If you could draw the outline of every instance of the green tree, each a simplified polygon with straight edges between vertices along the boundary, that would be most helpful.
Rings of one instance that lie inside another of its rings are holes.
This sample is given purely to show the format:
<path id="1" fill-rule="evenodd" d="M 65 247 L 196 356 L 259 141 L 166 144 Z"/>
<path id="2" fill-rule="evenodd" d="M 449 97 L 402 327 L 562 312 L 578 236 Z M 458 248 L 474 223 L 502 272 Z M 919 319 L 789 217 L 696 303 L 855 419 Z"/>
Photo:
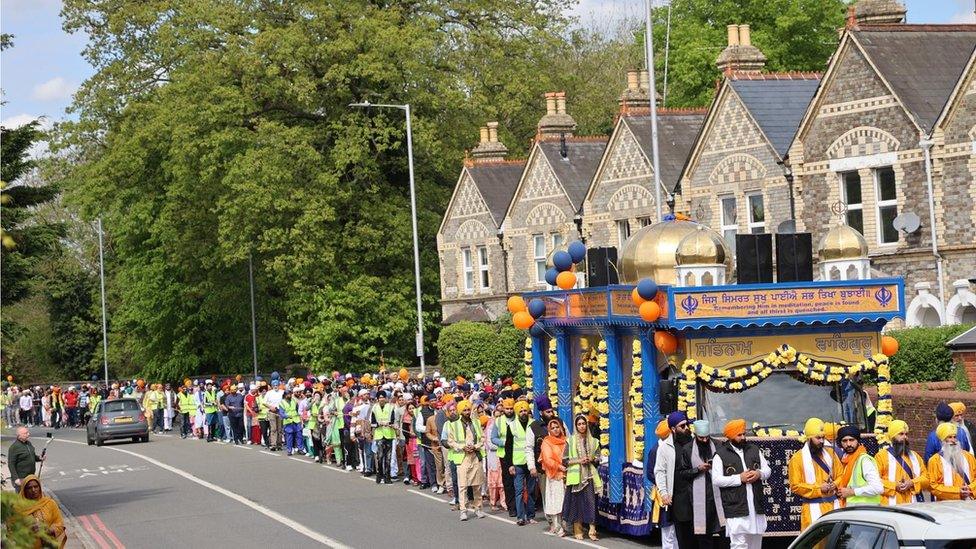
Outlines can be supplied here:
<path id="1" fill-rule="evenodd" d="M 438 342 L 440 357 L 440 367 L 443 374 L 449 378 L 459 375 L 469 378 L 476 373 L 483 373 L 493 377 L 513 375 L 524 372 L 523 357 L 523 349 L 526 333 L 513 327 L 509 316 L 493 323 L 483 323 L 463 321 L 448 326 L 441 330 Z"/>
<path id="2" fill-rule="evenodd" d="M 715 59 L 727 44 L 726 26 L 730 24 L 749 24 L 752 32 L 752 43 L 761 50 L 768 59 L 766 71 L 823 71 L 837 44 L 837 29 L 843 26 L 847 5 L 843 0 L 672 0 L 667 106 L 706 106 L 714 95 L 715 81 L 722 76 L 715 65 Z M 659 94 L 663 92 L 665 38 L 667 29 L 667 7 L 660 7 L 654 10 L 655 67 Z"/>

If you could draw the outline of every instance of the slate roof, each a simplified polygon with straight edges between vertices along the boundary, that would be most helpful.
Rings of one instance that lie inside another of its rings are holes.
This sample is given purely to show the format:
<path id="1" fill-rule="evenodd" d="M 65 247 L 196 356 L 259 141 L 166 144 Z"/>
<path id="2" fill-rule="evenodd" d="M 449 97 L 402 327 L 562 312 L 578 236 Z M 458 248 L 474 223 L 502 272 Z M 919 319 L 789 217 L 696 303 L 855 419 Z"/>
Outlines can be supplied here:
<path id="1" fill-rule="evenodd" d="M 705 116 L 704 111 L 665 112 L 658 112 L 659 154 L 659 170 L 661 181 L 670 192 L 674 192 L 679 182 L 682 171 L 704 122 Z M 628 116 L 625 120 L 648 159 L 652 159 L 651 132 L 651 124 L 650 115 L 645 116 Z"/>
<path id="2" fill-rule="evenodd" d="M 465 167 L 486 203 L 493 218 L 497 229 L 501 226 L 507 210 L 513 198 L 525 165 L 525 161 L 504 161 L 499 162 L 478 163 Z"/>
<path id="3" fill-rule="evenodd" d="M 448 325 L 462 321 L 481 322 L 490 322 L 496 319 L 490 314 L 483 304 L 478 303 L 476 304 L 470 304 L 466 305 L 457 311 L 442 320 L 442 325 Z"/>
<path id="4" fill-rule="evenodd" d="M 863 26 L 853 32 L 853 36 L 905 106 L 925 132 L 931 131 L 976 47 L 976 25 L 890 25 L 886 26 Z"/>
<path id="5" fill-rule="evenodd" d="M 539 148 L 550 164 L 556 176 L 569 197 L 573 207 L 579 210 L 598 168 L 608 141 L 604 136 L 600 138 L 568 138 L 566 144 L 567 154 L 565 159 L 560 152 L 561 144 L 559 140 L 539 142 Z"/>
<path id="6" fill-rule="evenodd" d="M 949 349 L 956 350 L 965 350 L 976 349 L 976 327 L 974 327 L 956 337 L 945 344 Z"/>
<path id="7" fill-rule="evenodd" d="M 757 78 L 731 78 L 730 84 L 770 142 L 780 158 L 785 157 L 810 102 L 816 93 L 820 80 L 818 76 L 809 75 L 805 78 L 785 78 L 768 76 Z"/>

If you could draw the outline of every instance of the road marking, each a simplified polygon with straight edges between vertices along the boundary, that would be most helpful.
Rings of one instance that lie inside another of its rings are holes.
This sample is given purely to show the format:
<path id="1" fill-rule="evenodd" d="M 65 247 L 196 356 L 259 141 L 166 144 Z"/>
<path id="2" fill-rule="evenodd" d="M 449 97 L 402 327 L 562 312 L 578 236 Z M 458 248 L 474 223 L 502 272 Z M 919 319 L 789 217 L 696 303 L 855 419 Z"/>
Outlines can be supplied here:
<path id="1" fill-rule="evenodd" d="M 278 456 L 280 455 L 270 451 L 261 450 L 260 453 L 261 453 L 273 456 Z"/>
<path id="2" fill-rule="evenodd" d="M 113 532 L 109 529 L 104 524 L 97 514 L 91 514 L 90 516 L 95 526 L 99 528 L 113 544 L 115 544 L 118 549 L 123 549 L 125 547 Z"/>
<path id="3" fill-rule="evenodd" d="M 303 525 L 298 522 L 227 489 L 200 478 L 186 471 L 132 451 L 111 447 L 103 447 L 109 450 L 125 453 L 144 460 L 150 463 L 234 500 L 308 537 L 317 542 L 335 549 L 351 549 L 351 547 L 315 531 Z M 85 445 L 85 443 L 60 439 L 54 439 L 61 442 Z M 110 549 L 109 545 L 104 545 L 104 549 Z"/>
<path id="4" fill-rule="evenodd" d="M 323 468 L 330 471 L 346 474 L 348 474 L 351 472 L 341 468 L 333 467 L 327 464 L 323 464 Z"/>
<path id="5" fill-rule="evenodd" d="M 300 462 L 301 463 L 308 464 L 312 464 L 314 463 L 300 458 L 294 457 L 289 456 L 289 459 Z"/>
<path id="6" fill-rule="evenodd" d="M 112 549 L 112 547 L 103 539 L 92 525 L 87 515 L 77 517 L 82 526 L 93 540 L 103 549 Z"/>
<path id="7" fill-rule="evenodd" d="M 45 494 L 51 496 L 59 506 L 62 511 L 63 517 L 68 530 L 73 532 L 77 539 L 85 549 L 90 549 L 95 547 L 95 541 L 82 526 L 80 522 L 60 499 L 57 495 L 55 491 L 46 490 Z"/>

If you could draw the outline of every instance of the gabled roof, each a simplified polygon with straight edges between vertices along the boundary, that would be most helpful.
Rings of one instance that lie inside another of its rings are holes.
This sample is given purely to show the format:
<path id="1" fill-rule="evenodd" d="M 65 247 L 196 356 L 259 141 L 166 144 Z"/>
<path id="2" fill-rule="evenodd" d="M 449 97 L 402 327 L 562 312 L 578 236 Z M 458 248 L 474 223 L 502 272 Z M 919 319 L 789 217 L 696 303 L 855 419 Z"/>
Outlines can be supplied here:
<path id="1" fill-rule="evenodd" d="M 670 192 L 674 192 L 679 182 L 682 171 L 705 120 L 705 111 L 700 109 L 658 109 L 658 120 L 659 172 L 661 182 Z M 634 135 L 646 158 L 652 159 L 651 128 L 650 115 L 645 116 L 626 116 L 622 118 Z"/>
<path id="2" fill-rule="evenodd" d="M 571 137 L 566 139 L 566 155 L 564 159 L 561 151 L 562 147 L 560 140 L 544 141 L 538 142 L 538 149 L 542 152 L 567 195 L 573 207 L 579 210 L 596 173 L 608 141 L 605 136 L 598 137 Z"/>
<path id="3" fill-rule="evenodd" d="M 788 73 L 784 74 L 751 75 L 743 74 L 733 75 L 730 79 L 731 86 L 781 159 L 786 155 L 807 107 L 815 94 L 820 82 L 820 75 L 809 73 Z"/>
<path id="4" fill-rule="evenodd" d="M 475 163 L 465 168 L 474 182 L 483 198 L 495 222 L 496 229 L 501 227 L 506 212 L 513 198 L 525 165 L 525 160 L 509 161 Z"/>
<path id="5" fill-rule="evenodd" d="M 490 322 L 496 320 L 496 315 L 494 315 L 481 303 L 466 305 L 442 320 L 442 325 L 448 325 L 463 321 L 476 322 Z"/>
<path id="6" fill-rule="evenodd" d="M 976 25 L 883 25 L 871 26 L 863 25 L 852 29 L 851 34 L 855 41 L 922 130 L 930 132 L 961 76 L 976 46 Z"/>
<path id="7" fill-rule="evenodd" d="M 967 80 L 976 70 L 976 49 L 974 49 L 953 91 L 947 100 L 946 104 L 937 121 L 934 127 L 944 127 L 944 125 L 951 115 L 955 108 L 958 108 L 961 102 L 961 97 L 964 93 L 964 88 Z"/>
<path id="8" fill-rule="evenodd" d="M 957 336 L 945 344 L 949 349 L 956 350 L 965 350 L 976 349 L 976 326 Z"/>

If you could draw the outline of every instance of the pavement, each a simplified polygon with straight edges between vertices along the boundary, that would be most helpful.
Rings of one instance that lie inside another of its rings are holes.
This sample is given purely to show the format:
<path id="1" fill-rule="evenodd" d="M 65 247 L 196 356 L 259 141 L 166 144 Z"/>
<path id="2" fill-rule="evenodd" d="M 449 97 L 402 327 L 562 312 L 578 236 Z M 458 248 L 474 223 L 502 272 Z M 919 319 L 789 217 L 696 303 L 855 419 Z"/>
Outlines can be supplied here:
<path id="1" fill-rule="evenodd" d="M 644 548 L 651 545 L 651 538 L 623 538 L 602 531 L 599 542 L 544 535 L 545 523 L 520 527 L 503 511 L 461 523 L 445 497 L 399 483 L 381 486 L 357 473 L 314 463 L 310 458 L 269 452 L 258 446 L 238 446 L 180 438 L 178 434 L 152 435 L 149 443 L 113 441 L 100 448 L 87 445 L 82 429 L 59 429 L 49 447 L 42 475 L 43 488 L 55 495 L 65 513 L 70 535 L 68 546 L 101 549 L 205 546 L 209 549 L 304 545 L 323 545 L 339 549 L 385 547 L 429 549 L 433 543 L 463 543 L 466 549 L 497 549 L 502 545 L 541 548 L 570 548 L 574 546 L 614 549 Z M 38 449 L 44 445 L 46 429 L 32 429 L 32 440 Z M 4 429 L 2 445 L 5 452 L 13 438 L 13 431 Z"/>

